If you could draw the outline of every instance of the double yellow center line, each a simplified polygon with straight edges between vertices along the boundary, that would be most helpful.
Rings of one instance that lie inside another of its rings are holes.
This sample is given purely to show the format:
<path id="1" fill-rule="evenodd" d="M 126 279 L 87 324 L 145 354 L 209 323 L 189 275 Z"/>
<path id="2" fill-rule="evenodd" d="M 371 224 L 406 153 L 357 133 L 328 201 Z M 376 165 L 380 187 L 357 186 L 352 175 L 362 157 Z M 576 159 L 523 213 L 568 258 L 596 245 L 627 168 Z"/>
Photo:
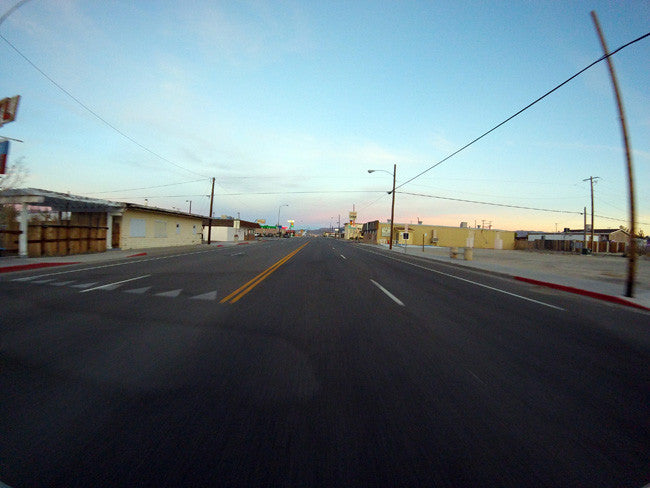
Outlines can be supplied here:
<path id="1" fill-rule="evenodd" d="M 307 242 L 278 261 L 267 269 L 245 284 L 222 299 L 220 303 L 228 302 L 232 304 L 235 303 L 260 283 L 281 266 L 289 260 L 310 242 Z"/>

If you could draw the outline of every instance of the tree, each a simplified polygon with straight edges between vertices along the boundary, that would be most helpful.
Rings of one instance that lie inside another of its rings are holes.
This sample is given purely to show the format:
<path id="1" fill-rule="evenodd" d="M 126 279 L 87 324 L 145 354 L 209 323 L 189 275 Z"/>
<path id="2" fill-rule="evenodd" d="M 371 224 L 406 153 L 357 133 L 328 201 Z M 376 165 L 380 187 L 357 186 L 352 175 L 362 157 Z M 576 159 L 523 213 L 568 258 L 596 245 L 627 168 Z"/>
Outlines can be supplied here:
<path id="1" fill-rule="evenodd" d="M 28 171 L 24 162 L 24 157 L 20 157 L 10 166 L 9 166 L 6 174 L 0 178 L 0 191 L 19 187 L 23 185 L 28 175 Z M 9 229 L 16 221 L 17 212 L 13 205 L 0 205 L 0 229 Z"/>
<path id="2" fill-rule="evenodd" d="M 20 157 L 12 163 L 8 168 L 6 174 L 0 178 L 0 191 L 8 189 L 17 188 L 24 184 L 29 174 L 29 172 L 24 162 L 24 157 Z"/>

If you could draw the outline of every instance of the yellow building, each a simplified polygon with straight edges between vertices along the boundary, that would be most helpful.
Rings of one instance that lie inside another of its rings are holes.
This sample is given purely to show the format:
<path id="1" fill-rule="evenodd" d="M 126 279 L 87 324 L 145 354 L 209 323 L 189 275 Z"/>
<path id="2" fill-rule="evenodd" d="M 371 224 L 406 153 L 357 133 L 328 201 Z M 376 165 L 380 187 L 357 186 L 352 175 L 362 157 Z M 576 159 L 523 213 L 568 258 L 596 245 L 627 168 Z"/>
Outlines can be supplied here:
<path id="1" fill-rule="evenodd" d="M 466 247 L 488 249 L 500 249 L 511 250 L 515 248 L 515 232 L 492 229 L 488 229 L 461 227 L 454 227 L 418 224 L 419 225 L 396 223 L 393 227 L 393 245 L 409 245 L 451 247 Z M 381 244 L 389 244 L 391 223 L 386 222 L 372 221 L 363 225 L 363 241 Z"/>
<path id="2" fill-rule="evenodd" d="M 153 207 L 143 206 L 127 203 L 121 215 L 112 216 L 112 247 L 118 247 L 122 249 L 134 249 L 191 245 L 202 243 L 202 217 Z"/>

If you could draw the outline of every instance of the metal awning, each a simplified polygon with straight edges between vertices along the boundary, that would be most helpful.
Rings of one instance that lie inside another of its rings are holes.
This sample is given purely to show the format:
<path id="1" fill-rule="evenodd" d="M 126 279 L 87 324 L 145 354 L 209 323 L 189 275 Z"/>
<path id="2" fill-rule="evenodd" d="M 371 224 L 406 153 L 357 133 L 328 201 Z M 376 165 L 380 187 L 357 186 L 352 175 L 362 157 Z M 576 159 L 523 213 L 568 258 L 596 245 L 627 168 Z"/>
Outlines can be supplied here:
<path id="1" fill-rule="evenodd" d="M 24 188 L 20 189 L 8 189 L 0 192 L 0 204 L 21 204 L 36 205 L 50 207 L 55 211 L 78 212 L 109 212 L 122 211 L 125 206 L 123 203 L 56 192 L 41 189 L 29 188 Z"/>

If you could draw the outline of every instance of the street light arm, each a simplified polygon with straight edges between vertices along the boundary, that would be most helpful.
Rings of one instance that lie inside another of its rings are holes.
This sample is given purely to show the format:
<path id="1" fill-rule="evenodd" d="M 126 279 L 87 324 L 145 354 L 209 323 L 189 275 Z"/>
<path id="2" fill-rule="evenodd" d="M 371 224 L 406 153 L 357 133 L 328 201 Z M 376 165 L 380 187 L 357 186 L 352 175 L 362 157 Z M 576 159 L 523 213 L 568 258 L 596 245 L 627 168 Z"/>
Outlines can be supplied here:
<path id="1" fill-rule="evenodd" d="M 392 176 L 394 174 L 386 170 L 378 169 L 370 169 L 369 168 L 368 173 L 379 172 L 384 172 Z"/>

